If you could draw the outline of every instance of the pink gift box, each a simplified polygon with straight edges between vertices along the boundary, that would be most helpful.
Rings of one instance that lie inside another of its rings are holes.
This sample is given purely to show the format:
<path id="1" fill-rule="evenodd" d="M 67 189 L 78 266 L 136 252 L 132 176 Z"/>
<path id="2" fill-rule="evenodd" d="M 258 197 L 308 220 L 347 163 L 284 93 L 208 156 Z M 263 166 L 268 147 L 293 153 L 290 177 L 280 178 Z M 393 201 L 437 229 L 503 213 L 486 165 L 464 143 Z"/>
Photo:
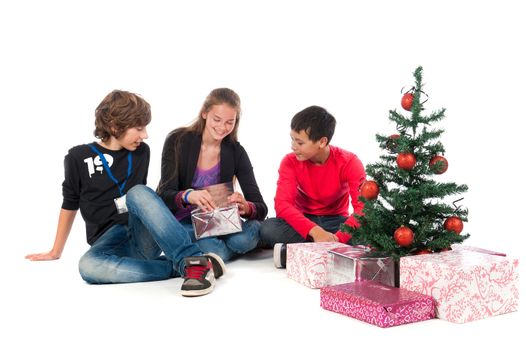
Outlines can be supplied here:
<path id="1" fill-rule="evenodd" d="M 518 260 L 500 256 L 480 253 L 467 250 L 454 250 L 441 253 L 403 257 L 400 261 L 400 286 L 404 288 L 431 296 L 437 301 L 437 317 L 451 322 L 462 323 L 518 310 L 519 294 L 519 287 Z"/>
<path id="2" fill-rule="evenodd" d="M 327 310 L 335 312 L 361 320 L 380 327 L 389 327 L 431 319 L 435 317 L 435 308 L 434 301 L 431 297 L 418 293 L 402 289 L 389 286 L 372 281 L 361 281 L 332 286 L 325 287 L 320 290 L 321 307 Z"/>
<path id="3" fill-rule="evenodd" d="M 489 250 L 476 247 L 468 246 L 460 244 L 454 244 L 451 246 L 452 250 L 467 250 L 481 253 L 493 255 L 506 256 L 506 254 L 505 253 L 497 252 Z"/>
<path id="4" fill-rule="evenodd" d="M 348 245 L 337 242 L 323 242 L 319 243 L 303 243 L 287 244 L 287 251 L 286 270 L 288 277 L 310 288 L 319 288 L 325 286 L 327 282 L 327 272 L 328 250 L 339 247 L 347 247 Z"/>
<path id="5" fill-rule="evenodd" d="M 365 247 L 347 246 L 345 247 L 340 247 L 329 250 L 328 263 L 327 285 L 334 285 L 365 280 L 371 280 L 391 286 L 395 286 L 395 268 L 393 260 L 389 257 L 370 257 L 368 254 L 371 250 Z"/>

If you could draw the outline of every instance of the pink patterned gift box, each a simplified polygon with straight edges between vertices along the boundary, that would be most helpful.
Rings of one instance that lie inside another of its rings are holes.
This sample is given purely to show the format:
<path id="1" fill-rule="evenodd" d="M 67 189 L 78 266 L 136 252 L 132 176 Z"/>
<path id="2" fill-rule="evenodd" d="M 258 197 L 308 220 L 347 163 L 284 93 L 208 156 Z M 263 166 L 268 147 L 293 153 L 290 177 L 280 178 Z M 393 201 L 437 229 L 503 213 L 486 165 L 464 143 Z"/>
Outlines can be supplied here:
<path id="1" fill-rule="evenodd" d="M 431 297 L 418 293 L 398 288 L 388 286 L 372 281 L 361 281 L 325 287 L 320 290 L 321 307 L 327 310 L 335 312 L 358 319 L 383 328 L 431 319 L 435 317 L 435 308 L 434 301 Z"/>
<path id="2" fill-rule="evenodd" d="M 481 253 L 493 255 L 506 256 L 506 254 L 505 253 L 497 252 L 489 250 L 476 247 L 468 246 L 461 244 L 454 244 L 451 246 L 452 250 L 467 250 Z"/>
<path id="3" fill-rule="evenodd" d="M 451 322 L 462 323 L 518 310 L 519 294 L 518 260 L 505 257 L 464 250 L 454 250 L 441 253 L 403 257 L 400 261 L 400 286 L 407 289 L 431 296 L 437 301 L 437 317 Z"/>
<path id="4" fill-rule="evenodd" d="M 328 250 L 339 247 L 346 247 L 346 244 L 335 242 L 321 242 L 319 243 L 303 243 L 287 244 L 287 253 L 286 268 L 288 277 L 310 288 L 319 288 L 326 285 L 327 273 Z"/>

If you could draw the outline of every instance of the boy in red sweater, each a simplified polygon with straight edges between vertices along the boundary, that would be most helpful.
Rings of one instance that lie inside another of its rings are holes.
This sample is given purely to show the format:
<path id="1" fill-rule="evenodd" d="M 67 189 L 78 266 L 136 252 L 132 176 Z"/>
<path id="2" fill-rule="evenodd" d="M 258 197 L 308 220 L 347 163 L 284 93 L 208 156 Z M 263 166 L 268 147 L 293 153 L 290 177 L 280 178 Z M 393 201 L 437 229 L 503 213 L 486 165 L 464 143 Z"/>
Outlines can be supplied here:
<path id="1" fill-rule="evenodd" d="M 336 122 L 335 118 L 322 107 L 312 106 L 297 113 L 291 121 L 291 147 L 293 152 L 286 155 L 280 164 L 275 201 L 276 218 L 267 219 L 260 228 L 261 240 L 265 246 L 274 246 L 274 262 L 277 268 L 285 268 L 287 243 L 311 242 L 338 242 L 347 243 L 351 236 L 339 230 L 341 223 L 355 226 L 359 223 L 349 212 L 349 196 L 355 213 L 361 214 L 363 203 L 358 200 L 360 186 L 366 177 L 362 161 L 354 154 L 329 144 L 334 133 Z"/>

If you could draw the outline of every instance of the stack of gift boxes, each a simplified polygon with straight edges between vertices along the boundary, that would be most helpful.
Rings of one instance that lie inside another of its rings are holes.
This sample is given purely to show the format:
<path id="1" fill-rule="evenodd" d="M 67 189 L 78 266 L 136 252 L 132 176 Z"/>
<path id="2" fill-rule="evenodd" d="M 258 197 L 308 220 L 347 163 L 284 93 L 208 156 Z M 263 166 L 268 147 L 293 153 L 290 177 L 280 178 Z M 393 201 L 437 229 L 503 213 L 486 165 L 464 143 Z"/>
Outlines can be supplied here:
<path id="1" fill-rule="evenodd" d="M 321 308 L 358 319 L 382 327 L 388 327 L 436 318 L 458 323 L 462 323 L 518 310 L 519 297 L 518 274 L 518 260 L 507 257 L 503 254 L 471 247 L 455 246 L 450 251 L 421 255 L 407 256 L 400 259 L 399 268 L 391 258 L 374 256 L 367 248 L 339 243 L 300 243 L 287 245 L 287 276 L 292 279 L 311 288 L 320 288 Z"/>

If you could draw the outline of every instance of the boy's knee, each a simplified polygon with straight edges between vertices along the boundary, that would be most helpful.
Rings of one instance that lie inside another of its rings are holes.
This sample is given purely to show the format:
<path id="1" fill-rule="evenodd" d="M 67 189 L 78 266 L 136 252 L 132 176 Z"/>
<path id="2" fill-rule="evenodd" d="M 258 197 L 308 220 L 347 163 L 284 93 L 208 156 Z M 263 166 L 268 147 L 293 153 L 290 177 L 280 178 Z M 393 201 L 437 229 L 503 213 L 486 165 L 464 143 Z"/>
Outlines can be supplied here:
<path id="1" fill-rule="evenodd" d="M 138 184 L 129 189 L 126 195 L 128 201 L 129 199 L 133 200 L 139 197 L 141 197 L 148 193 L 150 189 L 146 186 L 141 184 Z"/>
<path id="2" fill-rule="evenodd" d="M 106 259 L 102 257 L 95 255 L 88 251 L 88 252 L 83 255 L 79 261 L 79 272 L 81 276 L 84 281 L 90 284 L 99 284 L 110 283 L 112 282 L 108 274 L 110 270 L 108 268 Z"/>
<path id="3" fill-rule="evenodd" d="M 96 277 L 97 273 L 95 272 L 96 268 L 95 269 L 96 264 L 93 258 L 90 254 L 84 254 L 79 261 L 78 268 L 79 268 L 79 272 L 83 280 L 88 283 L 92 284 L 96 283 L 97 278 Z"/>
<path id="4" fill-rule="evenodd" d="M 126 201 L 127 205 L 136 205 L 142 203 L 155 193 L 148 187 L 144 185 L 134 185 L 126 194 Z"/>

